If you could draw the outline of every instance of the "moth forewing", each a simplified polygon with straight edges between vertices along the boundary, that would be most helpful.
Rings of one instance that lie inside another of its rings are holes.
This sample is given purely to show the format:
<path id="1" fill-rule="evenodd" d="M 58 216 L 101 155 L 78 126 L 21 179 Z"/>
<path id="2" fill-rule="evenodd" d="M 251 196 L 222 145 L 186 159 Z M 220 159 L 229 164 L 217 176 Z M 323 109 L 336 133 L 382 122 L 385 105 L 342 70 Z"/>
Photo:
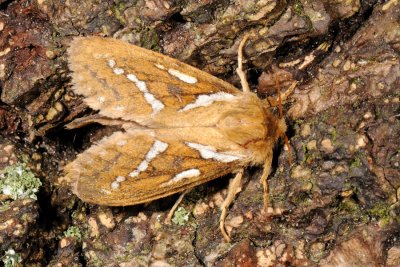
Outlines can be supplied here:
<path id="1" fill-rule="evenodd" d="M 124 130 L 113 133 L 77 156 L 75 160 L 64 168 L 65 178 L 73 184 L 74 193 L 83 200 L 91 203 L 114 206 L 124 206 L 146 202 L 179 192 L 232 172 L 238 172 L 237 179 L 241 178 L 242 170 L 245 166 L 264 164 L 263 181 L 266 190 L 266 178 L 269 173 L 273 145 L 283 131 L 281 121 L 273 115 L 256 95 L 250 92 L 242 92 L 229 84 L 204 72 L 169 57 L 113 39 L 92 37 L 88 38 L 76 38 L 71 44 L 68 54 L 74 92 L 84 96 L 84 101 L 92 108 L 100 111 L 95 121 L 120 126 Z M 232 193 L 223 207 L 223 215 L 232 198 Z M 222 226 L 223 235 L 228 238 Z"/>
<path id="2" fill-rule="evenodd" d="M 154 117 L 161 113 L 175 112 L 192 103 L 202 95 L 209 96 L 213 99 L 222 99 L 241 92 L 233 86 L 215 77 L 172 58 L 124 42 L 109 38 L 89 37 L 87 38 L 75 38 L 68 49 L 69 63 L 70 68 L 73 72 L 73 88 L 75 92 L 84 96 L 87 104 L 92 108 L 99 111 L 103 115 L 108 117 L 139 121 L 146 118 L 150 115 Z"/>

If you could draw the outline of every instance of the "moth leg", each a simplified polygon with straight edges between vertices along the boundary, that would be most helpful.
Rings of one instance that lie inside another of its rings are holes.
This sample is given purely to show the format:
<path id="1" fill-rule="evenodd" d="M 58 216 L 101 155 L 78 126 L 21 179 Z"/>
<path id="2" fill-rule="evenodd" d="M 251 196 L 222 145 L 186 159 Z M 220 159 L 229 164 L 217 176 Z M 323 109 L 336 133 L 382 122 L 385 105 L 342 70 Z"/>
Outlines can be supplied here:
<path id="1" fill-rule="evenodd" d="M 250 88 L 246 78 L 246 75 L 242 68 L 243 56 L 243 47 L 247 40 L 249 36 L 249 34 L 246 34 L 241 41 L 239 45 L 238 52 L 238 67 L 236 70 L 237 73 L 240 78 L 243 91 L 244 92 L 250 92 Z"/>
<path id="2" fill-rule="evenodd" d="M 241 169 L 236 175 L 233 179 L 231 179 L 229 184 L 227 196 L 221 206 L 221 210 L 222 210 L 220 218 L 220 229 L 224 238 L 227 242 L 230 242 L 231 240 L 225 228 L 225 217 L 226 219 L 228 209 L 234 198 L 240 186 L 242 177 L 243 175 L 244 169 Z"/>
<path id="3" fill-rule="evenodd" d="M 182 192 L 181 194 L 169 212 L 164 222 L 167 224 L 170 224 L 171 222 L 171 220 L 176 210 L 182 201 L 185 195 L 191 191 L 192 190 L 191 188 Z"/>
<path id="4" fill-rule="evenodd" d="M 273 209 L 269 207 L 268 185 L 268 177 L 270 173 L 271 169 L 272 160 L 273 154 L 271 149 L 267 155 L 263 168 L 263 172 L 260 179 L 263 185 L 263 197 L 264 201 L 263 206 L 263 212 L 268 213 L 272 213 L 273 211 Z"/>

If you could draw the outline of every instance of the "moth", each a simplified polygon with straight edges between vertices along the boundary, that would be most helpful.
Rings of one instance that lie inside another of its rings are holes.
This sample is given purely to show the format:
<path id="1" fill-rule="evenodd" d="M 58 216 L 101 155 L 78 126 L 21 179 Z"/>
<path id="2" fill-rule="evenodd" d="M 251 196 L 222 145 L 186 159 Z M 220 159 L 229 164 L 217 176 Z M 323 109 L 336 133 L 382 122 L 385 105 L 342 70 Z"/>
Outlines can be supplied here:
<path id="1" fill-rule="evenodd" d="M 72 186 L 73 192 L 82 200 L 89 203 L 111 206 L 125 206 L 148 202 L 183 191 L 230 173 L 237 174 L 230 184 L 227 197 L 222 207 L 220 225 L 222 233 L 226 240 L 231 239 L 224 228 L 224 221 L 228 208 L 234 197 L 242 177 L 244 168 L 254 165 L 263 165 L 263 172 L 261 178 L 264 188 L 264 207 L 268 206 L 268 193 L 267 180 L 271 167 L 273 148 L 278 138 L 285 135 L 286 127 L 284 119 L 276 117 L 270 110 L 269 101 L 262 100 L 249 90 L 242 67 L 242 50 L 245 40 L 240 43 L 239 54 L 238 73 L 244 86 L 243 91 L 207 73 L 164 55 L 114 39 L 97 37 L 81 37 L 73 39 L 68 50 L 69 66 L 72 72 L 72 88 L 74 92 L 84 97 L 84 102 L 99 114 L 75 120 L 68 128 L 75 128 L 94 122 L 106 125 L 117 126 L 121 129 L 104 138 L 79 155 L 64 168 L 65 178 Z"/>

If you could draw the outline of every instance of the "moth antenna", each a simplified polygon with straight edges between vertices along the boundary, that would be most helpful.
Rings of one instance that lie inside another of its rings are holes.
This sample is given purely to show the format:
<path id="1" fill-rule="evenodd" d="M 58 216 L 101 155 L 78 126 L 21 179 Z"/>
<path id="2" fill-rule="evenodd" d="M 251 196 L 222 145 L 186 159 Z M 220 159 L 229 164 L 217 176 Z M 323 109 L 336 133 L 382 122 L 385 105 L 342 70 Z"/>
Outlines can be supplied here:
<path id="1" fill-rule="evenodd" d="M 283 119 L 282 101 L 281 96 L 281 92 L 279 82 L 276 74 L 275 76 L 274 74 L 276 86 L 277 87 L 278 99 L 279 117 L 279 119 Z M 291 152 L 289 143 L 288 138 L 286 134 L 287 133 L 282 133 L 284 134 L 284 138 L 285 144 L 288 150 L 288 157 L 289 165 L 291 165 Z"/>
<path id="2" fill-rule="evenodd" d="M 236 70 L 237 73 L 240 78 L 243 91 L 244 92 L 250 92 L 250 88 L 246 78 L 246 75 L 242 68 L 243 62 L 243 48 L 246 42 L 250 35 L 248 34 L 246 34 L 241 41 L 239 45 L 238 52 L 238 67 Z"/>

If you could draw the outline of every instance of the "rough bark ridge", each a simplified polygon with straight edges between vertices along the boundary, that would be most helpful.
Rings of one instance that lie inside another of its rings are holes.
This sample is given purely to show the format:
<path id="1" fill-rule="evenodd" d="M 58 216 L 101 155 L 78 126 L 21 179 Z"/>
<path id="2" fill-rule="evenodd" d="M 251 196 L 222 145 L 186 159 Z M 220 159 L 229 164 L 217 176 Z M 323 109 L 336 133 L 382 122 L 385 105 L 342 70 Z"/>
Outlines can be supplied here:
<path id="1" fill-rule="evenodd" d="M 36 200 L 28 199 L 11 200 L 3 195 L 0 199 L 0 255 L 5 265 L 12 258 L 21 265 L 82 266 L 287 266 L 400 266 L 400 207 L 399 98 L 400 4 L 398 0 L 380 1 L 369 0 L 333 1 L 280 1 L 268 0 L 250 1 L 228 0 L 176 1 L 169 0 L 135 1 L 21 1 L 0 1 L 0 169 L 23 161 L 43 183 Z M 176 224 L 165 225 L 162 220 L 176 198 L 172 197 L 144 205 L 121 208 L 92 206 L 81 202 L 64 186 L 57 183 L 63 165 L 96 140 L 113 130 L 94 125 L 76 131 L 67 131 L 62 127 L 66 122 L 91 112 L 70 90 L 65 51 L 74 36 L 91 35 L 112 36 L 174 57 L 239 86 L 239 80 L 235 73 L 237 48 L 242 36 L 248 32 L 253 36 L 244 49 L 249 82 L 262 98 L 275 93 L 274 76 L 278 77 L 284 89 L 294 80 L 301 81 L 286 106 L 294 164 L 289 167 L 286 150 L 276 150 L 273 173 L 269 177 L 271 202 L 279 215 L 268 218 L 260 214 L 262 195 L 258 168 L 248 169 L 247 178 L 227 218 L 227 225 L 233 239 L 231 244 L 224 243 L 218 229 L 219 207 L 226 193 L 227 178 L 222 178 L 195 189 L 183 202 Z"/>

